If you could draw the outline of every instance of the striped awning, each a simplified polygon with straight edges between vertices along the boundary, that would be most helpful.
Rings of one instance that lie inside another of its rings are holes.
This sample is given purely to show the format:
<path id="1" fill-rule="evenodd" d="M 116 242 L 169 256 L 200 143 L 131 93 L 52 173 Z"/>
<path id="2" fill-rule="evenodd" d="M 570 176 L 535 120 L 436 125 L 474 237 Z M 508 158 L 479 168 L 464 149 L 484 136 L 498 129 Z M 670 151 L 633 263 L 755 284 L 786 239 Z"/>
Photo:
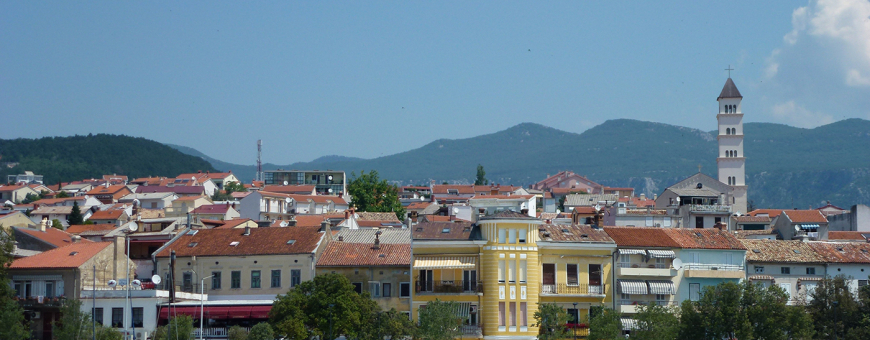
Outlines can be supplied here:
<path id="1" fill-rule="evenodd" d="M 751 275 L 747 278 L 750 280 L 774 280 L 774 278 L 772 276 L 768 275 Z"/>
<path id="2" fill-rule="evenodd" d="M 413 268 L 416 269 L 475 269 L 477 260 L 476 257 L 462 257 L 440 256 L 438 257 L 421 257 L 415 258 Z"/>
<path id="3" fill-rule="evenodd" d="M 824 278 L 822 277 L 800 277 L 799 280 L 802 281 L 820 281 Z"/>
<path id="4" fill-rule="evenodd" d="M 619 289 L 622 294 L 644 295 L 649 294 L 649 290 L 646 282 L 642 280 L 618 280 Z"/>
<path id="5" fill-rule="evenodd" d="M 650 290 L 650 294 L 675 295 L 675 290 L 673 282 L 668 280 L 651 280 L 647 281 Z"/>
<path id="6" fill-rule="evenodd" d="M 675 258 L 675 252 L 672 250 L 647 250 L 648 253 L 651 258 Z"/>
<path id="7" fill-rule="evenodd" d="M 622 328 L 623 330 L 628 331 L 637 329 L 637 321 L 633 319 L 629 318 L 621 318 Z"/>
<path id="8" fill-rule="evenodd" d="M 817 224 L 802 224 L 800 225 L 801 229 L 807 230 L 812 229 L 818 229 L 820 226 Z"/>
<path id="9" fill-rule="evenodd" d="M 457 302 L 457 310 L 453 313 L 457 316 L 463 321 L 468 320 L 470 314 L 471 302 Z"/>
<path id="10" fill-rule="evenodd" d="M 646 254 L 645 250 L 639 249 L 619 249 L 618 251 L 620 255 L 644 255 Z"/>

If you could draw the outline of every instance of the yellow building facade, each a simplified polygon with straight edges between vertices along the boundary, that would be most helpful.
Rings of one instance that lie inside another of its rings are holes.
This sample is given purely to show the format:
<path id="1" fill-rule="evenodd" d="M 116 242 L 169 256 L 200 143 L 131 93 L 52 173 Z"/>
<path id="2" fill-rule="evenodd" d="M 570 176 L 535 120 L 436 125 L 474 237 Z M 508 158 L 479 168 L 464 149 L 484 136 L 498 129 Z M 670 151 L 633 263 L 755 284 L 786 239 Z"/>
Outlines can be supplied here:
<path id="1" fill-rule="evenodd" d="M 525 215 L 508 211 L 481 218 L 477 223 L 428 222 L 419 224 L 415 229 L 412 247 L 415 288 L 412 304 L 412 314 L 416 320 L 419 309 L 435 299 L 460 302 L 459 316 L 466 320 L 463 338 L 504 339 L 535 339 L 539 333 L 534 316 L 540 303 L 557 303 L 579 319 L 570 322 L 583 324 L 588 317 L 589 307 L 609 304 L 611 293 L 610 274 L 613 252 L 616 246 L 603 230 L 587 226 L 551 225 Z"/>

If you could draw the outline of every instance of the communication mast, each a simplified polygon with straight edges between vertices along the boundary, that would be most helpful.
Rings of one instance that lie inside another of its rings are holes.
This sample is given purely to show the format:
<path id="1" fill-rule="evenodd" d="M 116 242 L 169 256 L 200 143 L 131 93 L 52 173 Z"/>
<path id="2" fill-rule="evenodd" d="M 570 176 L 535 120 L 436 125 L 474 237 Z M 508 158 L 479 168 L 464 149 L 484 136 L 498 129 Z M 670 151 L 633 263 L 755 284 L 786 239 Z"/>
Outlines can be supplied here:
<path id="1" fill-rule="evenodd" d="M 259 181 L 263 181 L 263 176 L 261 158 L 262 144 L 262 140 L 258 140 L 257 143 L 257 167 L 256 180 Z"/>

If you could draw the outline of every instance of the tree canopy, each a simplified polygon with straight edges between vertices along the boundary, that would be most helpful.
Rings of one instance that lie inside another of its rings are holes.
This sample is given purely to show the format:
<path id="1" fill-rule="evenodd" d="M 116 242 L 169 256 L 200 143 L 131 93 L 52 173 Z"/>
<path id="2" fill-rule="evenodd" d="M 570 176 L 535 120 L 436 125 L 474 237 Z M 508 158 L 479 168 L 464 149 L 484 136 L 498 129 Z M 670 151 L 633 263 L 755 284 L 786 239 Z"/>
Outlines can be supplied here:
<path id="1" fill-rule="evenodd" d="M 534 314 L 534 318 L 536 322 L 535 326 L 539 328 L 539 332 L 538 339 L 545 340 L 563 339 L 569 336 L 569 332 L 566 326 L 570 317 L 564 308 L 554 303 L 542 303 L 538 305 L 538 309 Z"/>
<path id="2" fill-rule="evenodd" d="M 405 210 L 398 198 L 398 188 L 394 185 L 389 184 L 386 180 L 381 180 L 377 171 L 373 170 L 368 173 L 362 171 L 358 177 L 352 172 L 352 178 L 348 183 L 348 192 L 352 198 L 352 205 L 357 211 L 376 212 L 394 212 L 400 220 L 404 220 Z"/>
<path id="3" fill-rule="evenodd" d="M 489 180 L 485 178 L 486 173 L 483 166 L 479 163 L 477 167 L 476 179 L 474 183 L 476 185 L 485 185 L 489 184 Z"/>
<path id="4" fill-rule="evenodd" d="M 459 307 L 458 303 L 453 301 L 441 301 L 437 299 L 435 301 L 427 303 L 425 308 L 419 309 L 419 324 L 418 333 L 423 339 L 432 340 L 451 340 L 459 336 L 462 332 L 461 327 L 464 321 L 457 317 L 456 312 Z"/>
<path id="5" fill-rule="evenodd" d="M 8 269 L 14 259 L 13 255 L 14 247 L 14 239 L 12 235 L 8 234 L 0 227 L 0 326 L 0 339 L 6 339 L 15 340 L 26 339 L 30 337 L 30 329 L 26 327 L 24 318 L 23 311 L 18 302 L 13 299 L 15 292 L 9 282 Z"/>

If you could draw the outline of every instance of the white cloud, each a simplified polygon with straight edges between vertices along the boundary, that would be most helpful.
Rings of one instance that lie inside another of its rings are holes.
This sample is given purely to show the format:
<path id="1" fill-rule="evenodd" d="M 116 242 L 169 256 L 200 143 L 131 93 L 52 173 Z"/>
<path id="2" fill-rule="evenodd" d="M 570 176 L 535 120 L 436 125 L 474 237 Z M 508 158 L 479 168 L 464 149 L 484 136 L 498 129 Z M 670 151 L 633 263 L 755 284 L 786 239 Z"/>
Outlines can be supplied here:
<path id="1" fill-rule="evenodd" d="M 832 123 L 834 120 L 833 116 L 823 113 L 813 112 L 792 100 L 774 105 L 772 109 L 773 115 L 779 119 L 784 123 L 794 126 L 807 128 L 811 128 Z"/>
<path id="2" fill-rule="evenodd" d="M 844 84 L 854 87 L 870 86 L 870 59 L 870 0 L 819 0 L 811 2 L 808 6 L 795 9 L 792 14 L 792 30 L 783 37 L 786 46 L 801 52 L 789 53 L 791 57 L 800 58 L 799 54 L 809 47 L 822 48 L 830 60 L 819 61 L 824 63 L 833 62 L 842 72 L 842 80 Z M 767 61 L 765 76 L 772 77 L 781 71 L 781 49 L 775 49 Z M 798 46 L 807 41 L 808 46 Z"/>

